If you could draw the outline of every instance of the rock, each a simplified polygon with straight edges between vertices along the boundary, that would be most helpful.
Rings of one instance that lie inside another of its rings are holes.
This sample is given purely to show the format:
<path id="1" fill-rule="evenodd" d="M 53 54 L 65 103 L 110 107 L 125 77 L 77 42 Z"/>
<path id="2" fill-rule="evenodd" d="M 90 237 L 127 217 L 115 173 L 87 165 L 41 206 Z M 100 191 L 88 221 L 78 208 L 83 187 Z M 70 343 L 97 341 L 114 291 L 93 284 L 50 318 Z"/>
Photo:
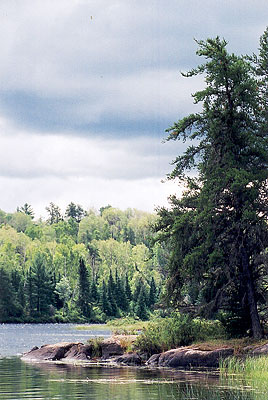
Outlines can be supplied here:
<path id="1" fill-rule="evenodd" d="M 142 360 L 140 356 L 136 353 L 134 352 L 132 353 L 126 353 L 121 356 L 115 359 L 115 363 L 116 362 L 131 366 L 136 365 L 140 365 L 142 364 Z"/>
<path id="2" fill-rule="evenodd" d="M 159 355 L 154 355 L 148 360 L 147 364 L 162 367 L 168 367 L 172 368 L 193 366 L 194 367 L 219 367 L 219 359 L 227 357 L 233 355 L 233 348 L 223 348 L 215 350 L 203 351 L 198 349 L 181 347 L 182 348 L 173 349 L 163 353 Z"/>
<path id="3" fill-rule="evenodd" d="M 72 347 L 75 346 L 82 345 L 79 343 L 75 343 L 61 342 L 63 343 L 59 343 L 51 345 L 44 345 L 39 348 L 34 348 L 29 352 L 23 355 L 22 359 L 43 360 L 53 360 L 51 361 L 59 360 L 65 357 L 66 353 L 69 352 Z"/>
<path id="4" fill-rule="evenodd" d="M 92 357 L 93 349 L 94 344 L 85 345 L 81 343 L 68 343 L 64 342 L 62 343 L 58 343 L 51 345 L 44 345 L 39 348 L 35 347 L 29 352 L 23 355 L 22 359 L 41 360 L 47 360 L 54 361 L 59 360 L 63 361 L 80 360 L 88 360 Z M 128 344 L 135 340 L 135 336 L 131 336 L 117 335 L 103 340 L 100 344 L 101 356 L 103 360 L 107 359 L 111 357 L 123 355 L 124 351 L 124 344 L 127 343 Z"/>
<path id="5" fill-rule="evenodd" d="M 102 358 L 105 359 L 112 357 L 112 356 L 123 355 L 124 351 L 124 350 L 120 343 L 120 339 L 118 337 L 114 336 L 111 337 L 106 339 L 101 343 L 101 348 Z"/>
<path id="6" fill-rule="evenodd" d="M 256 348 L 252 350 L 252 354 L 257 356 L 259 355 L 263 355 L 268 354 L 268 343 L 265 344 Z"/>
<path id="7" fill-rule="evenodd" d="M 90 345 L 76 344 L 71 347 L 68 352 L 64 355 L 64 359 L 73 360 L 71 359 L 78 360 L 88 360 L 91 358 L 92 354 L 92 345 Z"/>
<path id="8" fill-rule="evenodd" d="M 153 355 L 147 360 L 146 365 L 154 366 L 158 366 L 159 359 L 161 354 L 155 354 Z"/>

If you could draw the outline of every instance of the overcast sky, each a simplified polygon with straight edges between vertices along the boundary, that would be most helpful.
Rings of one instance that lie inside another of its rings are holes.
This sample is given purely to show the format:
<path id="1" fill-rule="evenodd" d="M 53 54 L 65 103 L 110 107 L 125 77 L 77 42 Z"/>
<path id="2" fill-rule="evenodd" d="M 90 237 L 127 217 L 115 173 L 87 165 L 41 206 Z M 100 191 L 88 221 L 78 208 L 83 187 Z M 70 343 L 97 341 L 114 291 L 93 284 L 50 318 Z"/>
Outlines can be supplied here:
<path id="1" fill-rule="evenodd" d="M 229 41 L 229 50 L 239 54 L 257 52 L 260 36 L 268 24 L 268 0 L 106 0 L 0 0 L 0 138 L 1 142 L 0 167 L 0 209 L 11 213 L 26 202 L 33 206 L 36 216 L 45 215 L 45 207 L 52 201 L 64 209 L 72 201 L 80 204 L 86 209 L 93 206 L 97 209 L 108 204 L 124 209 L 130 207 L 151 211 L 157 206 L 166 204 L 167 195 L 181 191 L 174 183 L 160 183 L 171 169 L 170 163 L 184 148 L 180 142 L 162 144 L 166 129 L 175 121 L 195 109 L 190 94 L 203 86 L 200 78 L 187 79 L 180 76 L 180 72 L 194 67 L 201 61 L 195 54 L 196 44 L 192 38 L 203 39 L 219 35 Z"/>

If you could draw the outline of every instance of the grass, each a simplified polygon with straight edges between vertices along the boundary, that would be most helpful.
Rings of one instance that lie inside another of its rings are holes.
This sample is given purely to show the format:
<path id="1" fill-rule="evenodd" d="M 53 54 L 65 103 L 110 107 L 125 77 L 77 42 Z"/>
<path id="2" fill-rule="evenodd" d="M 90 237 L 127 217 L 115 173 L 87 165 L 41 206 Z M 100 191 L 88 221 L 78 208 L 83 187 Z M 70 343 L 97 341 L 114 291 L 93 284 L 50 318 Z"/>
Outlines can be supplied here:
<path id="1" fill-rule="evenodd" d="M 106 324 L 91 324 L 87 325 L 77 325 L 75 328 L 75 329 L 80 330 L 90 330 L 95 331 L 93 330 L 99 331 L 99 330 L 103 331 L 108 330 L 106 331 L 110 330 L 110 327 Z"/>
<path id="2" fill-rule="evenodd" d="M 132 335 L 140 333 L 140 332 L 145 330 L 148 326 L 150 322 L 148 321 L 143 321 L 128 317 L 129 318 L 122 318 L 114 320 L 107 322 L 107 326 L 112 330 L 114 334 L 121 334 Z"/>
<path id="3" fill-rule="evenodd" d="M 137 334 L 144 330 L 145 330 L 149 323 L 149 321 L 143 321 L 137 320 L 133 318 L 118 318 L 120 319 L 116 319 L 109 321 L 105 324 L 100 324 L 80 325 L 76 326 L 77 331 L 78 330 L 103 330 L 112 331 L 113 335 L 114 334 L 120 335 L 118 334 L 132 335 Z"/>
<path id="4" fill-rule="evenodd" d="M 245 357 L 231 357 L 220 362 L 220 373 L 225 375 L 238 374 L 242 374 L 249 377 L 259 378 L 260 376 L 268 378 L 268 356 L 247 356 Z"/>

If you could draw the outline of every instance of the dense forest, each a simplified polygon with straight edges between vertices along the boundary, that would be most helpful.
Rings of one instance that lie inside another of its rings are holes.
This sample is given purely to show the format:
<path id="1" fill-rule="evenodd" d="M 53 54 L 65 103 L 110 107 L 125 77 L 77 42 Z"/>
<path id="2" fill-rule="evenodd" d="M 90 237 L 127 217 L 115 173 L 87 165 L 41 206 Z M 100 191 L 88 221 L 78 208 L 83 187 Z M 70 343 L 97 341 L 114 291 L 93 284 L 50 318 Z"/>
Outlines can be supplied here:
<path id="1" fill-rule="evenodd" d="M 64 214 L 53 202 L 46 208 L 47 220 L 34 221 L 34 213 L 31 206 L 26 204 L 13 213 L 0 212 L 0 322 L 58 322 L 73 321 L 80 322 L 87 321 L 102 322 L 114 317 L 129 315 L 143 319 L 148 317 L 160 295 L 163 278 L 166 253 L 161 245 L 152 243 L 152 227 L 156 219 L 155 215 L 133 209 L 122 211 L 110 206 L 102 207 L 98 212 L 92 209 L 87 212 L 80 206 L 70 202 Z"/>

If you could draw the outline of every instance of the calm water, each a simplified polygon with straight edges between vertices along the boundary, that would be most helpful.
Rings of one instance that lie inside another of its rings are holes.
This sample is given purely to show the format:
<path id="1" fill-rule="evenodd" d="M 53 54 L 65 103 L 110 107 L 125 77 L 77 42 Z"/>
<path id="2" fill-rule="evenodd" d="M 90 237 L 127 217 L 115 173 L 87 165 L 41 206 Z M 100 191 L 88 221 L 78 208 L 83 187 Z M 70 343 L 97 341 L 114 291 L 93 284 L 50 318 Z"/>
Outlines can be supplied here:
<path id="1" fill-rule="evenodd" d="M 41 347 L 41 345 L 62 342 L 80 342 L 84 343 L 89 339 L 96 336 L 101 336 L 103 337 L 110 336 L 111 332 L 100 325 L 100 329 L 92 331 L 90 330 L 77 330 L 75 324 L 0 324 L 0 357 L 19 355 L 30 350 L 35 346 Z"/>
<path id="2" fill-rule="evenodd" d="M 95 366 L 77 366 L 48 363 L 37 363 L 33 364 L 21 361 L 19 357 L 15 355 L 23 352 L 37 345 L 62 341 L 78 341 L 85 342 L 88 338 L 96 335 L 101 336 L 109 335 L 108 331 L 79 331 L 75 330 L 75 325 L 0 325 L 0 400 L 40 399 L 56 399 L 60 400 L 71 399 L 118 400 L 163 400 L 176 399 L 183 400 L 267 400 L 268 384 L 262 382 L 261 386 L 248 382 L 243 381 L 243 377 L 226 381 L 221 381 L 216 372 L 205 373 L 200 371 L 150 370 L 145 368 L 123 367 L 114 368 Z"/>

